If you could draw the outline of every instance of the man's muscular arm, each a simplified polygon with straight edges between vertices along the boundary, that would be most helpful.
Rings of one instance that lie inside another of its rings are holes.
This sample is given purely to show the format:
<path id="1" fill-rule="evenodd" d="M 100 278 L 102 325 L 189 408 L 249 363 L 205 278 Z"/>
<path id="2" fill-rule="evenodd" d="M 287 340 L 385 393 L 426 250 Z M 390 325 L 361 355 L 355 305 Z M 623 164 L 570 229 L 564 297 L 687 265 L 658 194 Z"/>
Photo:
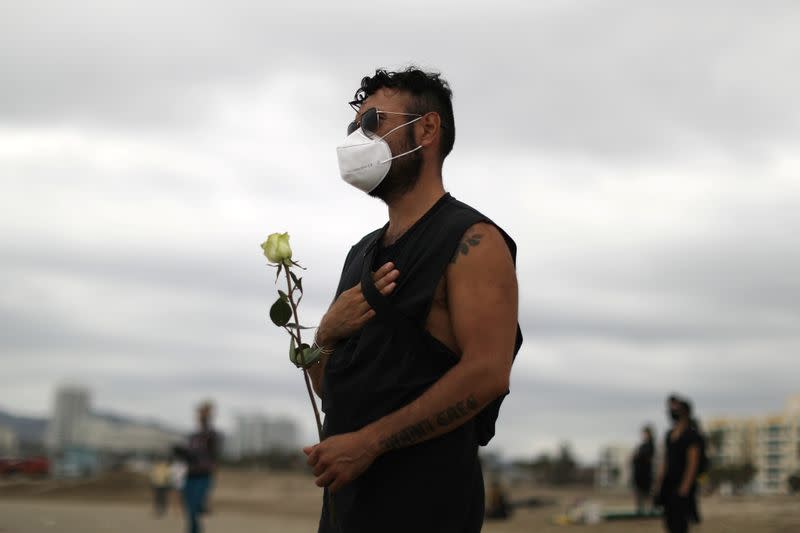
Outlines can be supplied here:
<path id="1" fill-rule="evenodd" d="M 451 431 L 465 423 L 490 402 L 507 392 L 516 336 L 518 297 L 515 270 L 509 250 L 500 232 L 490 224 L 476 224 L 466 233 L 447 272 L 448 302 L 453 329 L 461 354 L 460 361 L 415 401 L 355 432 L 331 437 L 319 444 L 305 449 L 319 486 L 328 486 L 334 491 L 357 477 L 381 454 L 430 439 Z"/>

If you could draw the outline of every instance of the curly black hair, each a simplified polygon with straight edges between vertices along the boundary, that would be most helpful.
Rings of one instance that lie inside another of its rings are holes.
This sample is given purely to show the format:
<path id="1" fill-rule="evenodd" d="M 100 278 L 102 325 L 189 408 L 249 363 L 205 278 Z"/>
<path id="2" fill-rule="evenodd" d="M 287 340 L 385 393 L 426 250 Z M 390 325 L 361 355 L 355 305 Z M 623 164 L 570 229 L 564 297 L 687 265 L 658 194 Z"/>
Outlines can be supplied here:
<path id="1" fill-rule="evenodd" d="M 361 81 L 360 87 L 356 92 L 353 99 L 349 104 L 356 109 L 359 109 L 364 100 L 381 88 L 390 88 L 405 91 L 411 94 L 411 102 L 406 112 L 420 114 L 435 112 L 439 114 L 441 122 L 441 142 L 440 147 L 442 160 L 452 151 L 455 139 L 455 127 L 452 104 L 452 92 L 447 81 L 441 77 L 441 73 L 426 72 L 417 67 L 412 65 L 401 71 L 388 71 L 382 68 L 377 68 L 373 76 L 365 76 Z"/>

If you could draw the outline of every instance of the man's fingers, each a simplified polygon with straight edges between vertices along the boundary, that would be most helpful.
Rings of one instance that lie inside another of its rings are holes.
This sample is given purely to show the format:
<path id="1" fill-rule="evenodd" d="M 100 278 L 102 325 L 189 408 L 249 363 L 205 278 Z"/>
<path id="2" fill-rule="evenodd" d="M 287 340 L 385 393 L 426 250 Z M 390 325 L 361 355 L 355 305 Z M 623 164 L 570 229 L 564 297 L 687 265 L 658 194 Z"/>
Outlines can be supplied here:
<path id="1" fill-rule="evenodd" d="M 356 316 L 360 316 L 367 312 L 371 307 L 368 302 L 365 300 L 360 303 L 356 309 Z"/>
<path id="2" fill-rule="evenodd" d="M 360 320 L 363 324 L 375 317 L 376 313 L 373 309 L 370 308 L 361 316 Z"/>
<path id="3" fill-rule="evenodd" d="M 336 477 L 333 481 L 333 482 L 328 485 L 328 490 L 332 493 L 333 493 L 337 492 L 340 488 L 346 484 L 346 481 L 340 477 Z"/>
<path id="4" fill-rule="evenodd" d="M 313 468 L 312 472 L 315 477 L 318 477 L 326 471 L 327 467 L 328 466 L 324 465 L 321 461 Z"/>
<path id="5" fill-rule="evenodd" d="M 394 265 L 392 262 L 388 262 L 383 265 L 377 270 L 373 274 L 373 281 L 377 281 L 384 276 L 394 269 Z"/>
<path id="6" fill-rule="evenodd" d="M 396 286 L 396 282 L 391 282 L 381 289 L 379 289 L 381 294 L 385 296 L 387 296 L 393 291 Z"/>
<path id="7" fill-rule="evenodd" d="M 307 462 L 308 465 L 314 467 L 319 459 L 319 455 L 318 451 L 315 447 L 308 455 Z"/>
<path id="8" fill-rule="evenodd" d="M 385 274 L 379 278 L 375 278 L 375 286 L 380 290 L 388 284 L 397 280 L 400 273 L 398 269 L 393 269 Z"/>
<path id="9" fill-rule="evenodd" d="M 325 487 L 330 485 L 334 481 L 336 476 L 333 472 L 328 471 L 321 476 L 316 479 L 315 484 L 320 487 Z"/>

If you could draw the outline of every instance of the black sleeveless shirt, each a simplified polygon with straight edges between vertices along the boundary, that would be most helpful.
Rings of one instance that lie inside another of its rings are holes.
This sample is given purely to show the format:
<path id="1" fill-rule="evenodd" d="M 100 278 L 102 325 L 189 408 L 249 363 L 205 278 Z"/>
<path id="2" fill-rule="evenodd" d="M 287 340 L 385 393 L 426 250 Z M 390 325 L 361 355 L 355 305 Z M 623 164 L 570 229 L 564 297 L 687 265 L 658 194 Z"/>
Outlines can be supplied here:
<path id="1" fill-rule="evenodd" d="M 458 356 L 426 331 L 425 323 L 431 307 L 435 290 L 466 231 L 477 222 L 494 223 L 476 210 L 446 194 L 391 246 L 382 249 L 380 242 L 389 224 L 367 235 L 351 249 L 346 259 L 336 296 L 362 281 L 363 291 L 377 315 L 359 331 L 338 343 L 325 368 L 322 408 L 325 414 L 324 435 L 328 436 L 356 431 L 412 402 L 458 362 Z M 480 531 L 483 520 L 484 495 L 481 468 L 478 459 L 478 446 L 487 444 L 494 434 L 494 425 L 499 412 L 501 397 L 459 428 L 431 440 L 382 454 L 360 477 L 334 494 L 335 525 L 331 520 L 326 493 L 319 529 L 320 533 L 403 532 L 471 533 Z M 379 294 L 371 282 L 370 272 L 388 261 L 394 262 L 400 273 L 395 290 L 387 298 Z M 517 246 L 506 233 L 498 227 L 515 259 Z M 523 338 L 518 326 L 515 356 Z"/>

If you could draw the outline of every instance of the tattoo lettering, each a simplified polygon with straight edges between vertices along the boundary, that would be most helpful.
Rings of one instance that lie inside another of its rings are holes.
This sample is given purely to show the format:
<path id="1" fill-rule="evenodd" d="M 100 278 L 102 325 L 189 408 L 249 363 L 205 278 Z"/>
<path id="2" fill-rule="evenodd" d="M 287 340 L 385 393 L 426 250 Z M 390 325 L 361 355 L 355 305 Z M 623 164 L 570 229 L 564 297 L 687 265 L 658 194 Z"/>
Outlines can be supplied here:
<path id="1" fill-rule="evenodd" d="M 386 451 L 394 450 L 411 445 L 422 440 L 427 436 L 435 431 L 433 424 L 428 420 L 423 420 L 422 422 L 409 426 L 386 439 L 382 440 L 380 444 L 382 449 Z"/>
<path id="2" fill-rule="evenodd" d="M 389 451 L 394 450 L 415 444 L 423 440 L 436 431 L 434 424 L 431 420 L 426 419 L 416 424 L 409 426 L 380 442 L 381 448 L 385 451 Z M 440 427 L 445 427 L 456 421 L 465 417 L 478 410 L 479 404 L 472 394 L 467 399 L 458 402 L 434 416 L 435 423 Z"/>
<path id="3" fill-rule="evenodd" d="M 470 246 L 475 247 L 479 245 L 483 236 L 482 234 L 476 234 L 473 234 L 463 241 L 459 243 L 459 245 L 456 252 L 451 260 L 451 263 L 455 263 L 460 255 L 466 256 L 469 252 Z"/>
<path id="4" fill-rule="evenodd" d="M 444 427 L 457 420 L 466 416 L 471 412 L 477 409 L 478 403 L 476 399 L 472 395 L 465 400 L 457 402 L 456 404 L 439 413 L 436 417 L 437 424 L 441 427 Z"/>

